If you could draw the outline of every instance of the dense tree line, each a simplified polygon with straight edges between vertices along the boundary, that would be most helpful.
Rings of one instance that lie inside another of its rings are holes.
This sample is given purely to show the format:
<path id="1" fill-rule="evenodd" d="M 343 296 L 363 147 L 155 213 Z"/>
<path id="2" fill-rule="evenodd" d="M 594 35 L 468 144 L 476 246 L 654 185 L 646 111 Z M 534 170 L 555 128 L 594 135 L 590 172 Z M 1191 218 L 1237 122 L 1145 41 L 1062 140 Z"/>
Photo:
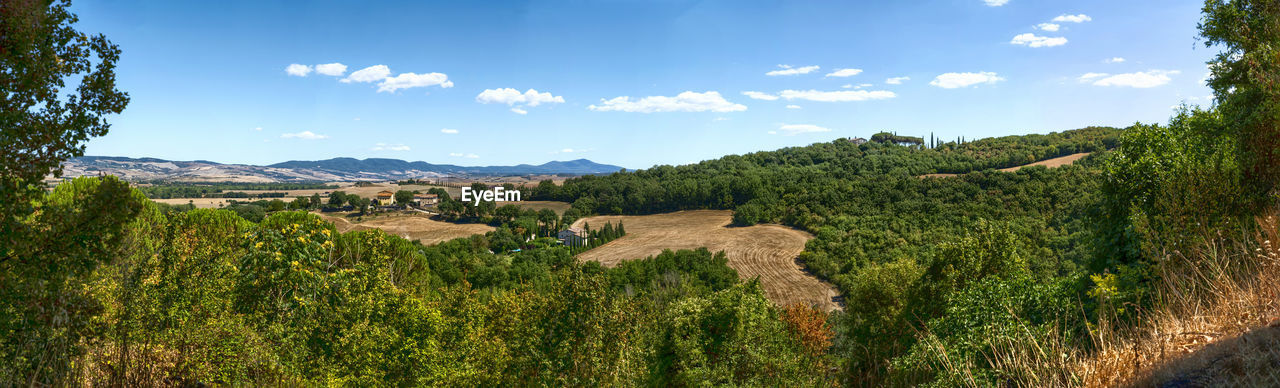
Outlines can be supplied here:
<path id="1" fill-rule="evenodd" d="M 741 283 L 722 257 L 704 250 L 669 252 L 616 269 L 575 261 L 567 248 L 540 242 L 526 243 L 514 221 L 491 233 L 425 246 L 374 229 L 341 234 L 315 214 L 277 211 L 255 224 L 228 210 L 203 209 L 165 214 L 138 191 L 113 178 L 80 178 L 58 187 L 38 204 L 40 217 L 26 222 L 57 229 L 69 216 L 107 208 L 120 219 L 83 218 L 91 223 L 47 236 L 40 246 L 57 246 L 93 235 L 93 245 L 66 244 L 76 252 L 19 251 L 19 261 L 73 254 L 78 260 L 51 260 L 27 273 L 7 279 L 0 303 L 12 313 L 0 322 L 7 335 L 0 342 L 0 380 L 9 381 L 73 382 L 132 385 L 182 383 L 482 385 L 684 385 L 706 383 L 773 385 L 813 385 L 831 377 L 811 367 L 826 355 L 809 353 L 785 312 L 769 303 L 756 283 Z M 40 310 L 59 307 L 79 326 L 67 327 L 42 321 Z M 505 246 L 514 243 L 529 249 L 511 253 Z"/>
<path id="2" fill-rule="evenodd" d="M 192 183 L 152 182 L 138 187 L 148 198 L 157 199 L 182 198 L 281 198 L 286 196 L 284 191 L 295 190 L 324 189 L 333 189 L 339 186 L 320 183 Z M 242 192 L 242 190 L 272 190 L 273 192 L 251 194 Z"/>

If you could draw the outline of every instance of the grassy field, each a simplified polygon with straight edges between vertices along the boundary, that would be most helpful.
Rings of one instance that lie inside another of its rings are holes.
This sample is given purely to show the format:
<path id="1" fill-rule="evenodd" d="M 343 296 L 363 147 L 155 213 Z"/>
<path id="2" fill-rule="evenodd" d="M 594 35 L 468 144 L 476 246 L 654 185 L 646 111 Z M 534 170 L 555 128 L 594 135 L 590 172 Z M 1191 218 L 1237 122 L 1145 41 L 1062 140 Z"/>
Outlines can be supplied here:
<path id="1" fill-rule="evenodd" d="M 578 255 L 578 259 L 596 261 L 611 267 L 624 260 L 637 259 L 659 254 L 664 249 L 691 249 L 706 247 L 713 252 L 724 251 L 728 258 L 728 265 L 736 270 L 744 280 L 759 276 L 766 295 L 779 306 L 797 303 L 814 306 L 827 311 L 841 308 L 836 299 L 839 293 L 834 287 L 805 272 L 795 260 L 812 235 L 796 229 L 778 225 L 759 225 L 748 227 L 730 227 L 732 211 L 697 210 L 645 216 L 599 216 L 578 220 L 576 227 L 588 222 L 592 228 L 600 228 L 607 222 L 624 222 L 627 235 L 604 245 Z"/>
<path id="2" fill-rule="evenodd" d="M 355 221 L 344 216 L 320 213 L 321 218 L 334 223 L 339 231 L 343 232 L 376 228 L 391 234 L 411 240 L 419 240 L 423 243 L 429 245 L 457 238 L 486 233 L 496 228 L 483 224 L 458 224 L 433 220 L 425 214 L 405 212 L 381 213 L 374 217 L 367 217 L 362 221 Z"/>

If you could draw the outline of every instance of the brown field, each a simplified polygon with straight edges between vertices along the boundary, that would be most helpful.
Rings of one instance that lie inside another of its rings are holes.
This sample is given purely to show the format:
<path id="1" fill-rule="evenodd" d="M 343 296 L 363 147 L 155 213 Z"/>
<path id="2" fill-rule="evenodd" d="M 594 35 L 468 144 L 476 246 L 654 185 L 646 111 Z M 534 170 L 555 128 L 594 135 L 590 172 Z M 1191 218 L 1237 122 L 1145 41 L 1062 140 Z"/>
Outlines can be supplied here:
<path id="1" fill-rule="evenodd" d="M 1026 167 L 1035 166 L 1043 166 L 1049 168 L 1059 167 L 1065 165 L 1071 164 L 1090 154 L 1088 153 L 1078 153 L 1045 160 L 1015 167 L 1001 169 L 998 171 L 1009 172 L 1013 172 Z"/>
<path id="2" fill-rule="evenodd" d="M 153 199 L 152 201 L 160 203 L 164 203 L 172 205 L 182 205 L 192 203 L 197 208 L 218 208 L 226 206 L 228 204 L 227 199 L 219 198 L 172 198 L 168 199 Z M 246 199 L 237 199 L 241 201 L 249 201 Z"/>
<path id="3" fill-rule="evenodd" d="M 543 209 L 550 209 L 554 211 L 559 215 L 562 215 L 567 209 L 571 208 L 571 204 L 566 202 L 552 201 L 522 201 L 518 202 L 514 202 L 514 204 L 524 209 L 530 209 L 539 211 Z M 501 206 L 509 203 L 500 203 Z"/>
<path id="4" fill-rule="evenodd" d="M 417 190 L 425 193 L 429 189 L 440 186 L 420 185 L 402 185 L 379 183 L 366 187 L 357 187 L 353 184 L 349 182 L 331 182 L 330 184 L 339 186 L 339 188 L 333 189 L 282 190 L 234 190 L 242 192 L 249 193 L 286 192 L 286 198 L 290 200 L 295 197 L 304 196 L 310 196 L 314 194 L 319 194 L 324 197 L 326 192 L 337 191 L 343 191 L 348 194 L 355 194 L 362 197 L 371 198 L 375 196 L 378 192 L 386 190 L 391 191 L 405 190 L 412 191 Z M 442 187 L 454 197 L 460 193 L 460 189 L 451 187 Z"/>
<path id="5" fill-rule="evenodd" d="M 1020 169 L 1032 166 L 1042 166 L 1049 168 L 1059 167 L 1065 165 L 1071 164 L 1090 154 L 1088 153 L 1077 153 L 1060 157 L 1045 160 L 1024 165 L 1007 168 L 999 169 L 999 171 L 1006 172 L 1015 172 Z M 960 174 L 938 173 L 934 174 L 927 174 L 919 176 L 919 178 L 929 178 L 952 177 Z"/>
<path id="6" fill-rule="evenodd" d="M 404 213 L 385 213 L 373 218 L 360 222 L 350 220 L 345 217 L 318 213 L 324 219 L 334 223 L 339 232 L 377 228 L 391 234 L 411 240 L 419 240 L 424 244 L 428 245 L 459 238 L 494 231 L 494 227 L 483 224 L 458 224 L 433 220 L 429 218 L 424 214 Z"/>
<path id="7" fill-rule="evenodd" d="M 750 279 L 758 276 L 767 296 L 778 305 L 801 303 L 829 311 L 842 308 L 837 302 L 838 292 L 834 287 L 809 274 L 795 261 L 812 235 L 799 230 L 779 225 L 759 225 L 748 227 L 730 227 L 732 211 L 697 210 L 645 216 L 596 216 L 576 221 L 575 227 L 589 222 L 593 228 L 602 227 L 605 222 L 617 223 L 623 221 L 628 235 L 578 255 L 578 259 L 596 261 L 610 268 L 623 260 L 638 259 L 656 255 L 665 249 L 695 249 L 704 246 L 713 252 L 724 251 L 728 258 L 728 265 L 738 271 L 741 278 Z"/>

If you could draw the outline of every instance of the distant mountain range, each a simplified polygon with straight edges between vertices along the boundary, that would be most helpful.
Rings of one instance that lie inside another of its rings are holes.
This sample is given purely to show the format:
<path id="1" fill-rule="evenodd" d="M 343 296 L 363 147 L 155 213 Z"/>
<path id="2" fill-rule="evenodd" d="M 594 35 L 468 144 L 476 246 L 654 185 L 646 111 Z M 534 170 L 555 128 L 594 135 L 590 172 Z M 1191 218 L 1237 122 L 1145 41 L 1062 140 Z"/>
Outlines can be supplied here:
<path id="1" fill-rule="evenodd" d="M 151 158 L 86 156 L 72 159 L 64 163 L 64 175 L 69 177 L 104 174 L 115 175 L 130 181 L 161 180 L 218 182 L 347 181 L 369 181 L 417 178 L 503 176 L 550 175 L 562 174 L 577 175 L 605 174 L 620 171 L 623 167 L 596 163 L 586 159 L 550 162 L 539 165 L 522 164 L 514 166 L 465 166 L 376 158 L 363 159 L 339 158 L 315 161 L 290 161 L 264 166 L 237 164 L 224 164 L 208 161 L 173 161 Z"/>

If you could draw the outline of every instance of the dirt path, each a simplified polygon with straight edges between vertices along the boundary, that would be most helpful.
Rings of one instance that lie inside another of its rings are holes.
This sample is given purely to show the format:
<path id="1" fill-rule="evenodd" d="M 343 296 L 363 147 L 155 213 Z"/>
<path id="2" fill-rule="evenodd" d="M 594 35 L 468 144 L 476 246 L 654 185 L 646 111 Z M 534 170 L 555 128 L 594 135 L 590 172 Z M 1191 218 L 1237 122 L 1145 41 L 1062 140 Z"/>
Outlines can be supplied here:
<path id="1" fill-rule="evenodd" d="M 841 308 L 837 301 L 839 294 L 834 287 L 807 273 L 796 261 L 806 242 L 814 237 L 803 231 L 779 225 L 759 225 L 748 227 L 730 227 L 732 211 L 697 210 L 646 216 L 598 216 L 575 221 L 575 227 L 589 222 L 592 228 L 602 227 L 605 222 L 617 223 L 623 221 L 628 235 L 578 255 L 578 259 L 596 261 L 611 267 L 624 260 L 638 259 L 656 255 L 665 249 L 695 249 L 704 246 L 713 252 L 724 251 L 728 258 L 728 265 L 738 271 L 741 278 L 748 279 L 759 276 L 765 293 L 771 300 L 780 305 L 799 303 L 810 305 L 829 311 Z"/>

